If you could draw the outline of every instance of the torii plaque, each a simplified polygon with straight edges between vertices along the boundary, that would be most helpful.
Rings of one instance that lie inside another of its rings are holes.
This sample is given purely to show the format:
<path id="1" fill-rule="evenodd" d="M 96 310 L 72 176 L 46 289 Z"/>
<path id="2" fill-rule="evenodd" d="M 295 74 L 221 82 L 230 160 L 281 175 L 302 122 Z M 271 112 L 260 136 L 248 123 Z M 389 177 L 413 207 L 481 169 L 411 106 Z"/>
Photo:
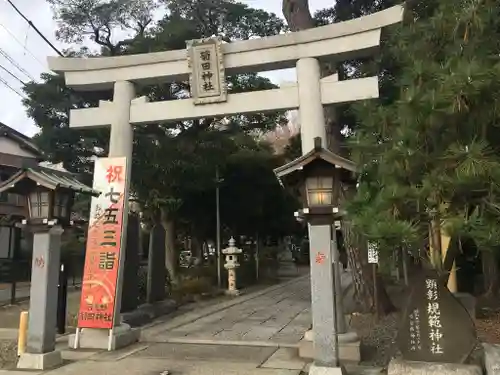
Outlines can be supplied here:
<path id="1" fill-rule="evenodd" d="M 208 38 L 206 39 L 192 40 L 187 42 L 188 52 L 188 65 L 191 70 L 189 79 L 191 96 L 195 105 L 201 104 L 218 103 L 227 101 L 227 90 L 224 65 L 224 58 L 222 48 L 222 38 Z"/>

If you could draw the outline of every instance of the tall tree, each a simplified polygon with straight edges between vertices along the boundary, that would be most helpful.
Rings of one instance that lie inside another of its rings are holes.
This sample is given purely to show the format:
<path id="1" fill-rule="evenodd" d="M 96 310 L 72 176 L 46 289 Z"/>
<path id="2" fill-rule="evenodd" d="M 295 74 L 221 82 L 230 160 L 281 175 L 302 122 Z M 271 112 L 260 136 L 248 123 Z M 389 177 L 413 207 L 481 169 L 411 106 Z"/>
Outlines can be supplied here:
<path id="1" fill-rule="evenodd" d="M 57 39 L 64 42 L 81 44 L 90 40 L 102 48 L 104 54 L 108 53 L 112 55 L 118 54 L 125 48 L 131 45 L 138 39 L 145 36 L 153 21 L 154 12 L 159 10 L 160 5 L 157 0 L 134 0 L 120 1 L 114 0 L 110 1 L 94 0 L 46 0 L 51 4 L 58 27 L 56 34 Z M 132 35 L 122 39 L 116 36 L 120 32 Z"/>
<path id="2" fill-rule="evenodd" d="M 461 242 L 471 239 L 490 257 L 498 247 L 499 199 L 500 139 L 497 132 L 500 82 L 500 62 L 497 42 L 500 32 L 499 9 L 495 1 L 472 2 L 444 0 L 412 2 L 407 7 L 404 25 L 390 35 L 384 54 L 400 67 L 399 73 L 391 83 L 398 94 L 391 100 L 359 104 L 357 108 L 358 123 L 352 145 L 358 161 L 367 168 L 357 196 L 351 208 L 355 222 L 373 240 L 390 245 L 397 243 L 423 253 L 429 239 L 437 253 L 428 254 L 433 265 L 439 269 L 444 267 L 440 258 L 440 232 L 441 228 Z"/>

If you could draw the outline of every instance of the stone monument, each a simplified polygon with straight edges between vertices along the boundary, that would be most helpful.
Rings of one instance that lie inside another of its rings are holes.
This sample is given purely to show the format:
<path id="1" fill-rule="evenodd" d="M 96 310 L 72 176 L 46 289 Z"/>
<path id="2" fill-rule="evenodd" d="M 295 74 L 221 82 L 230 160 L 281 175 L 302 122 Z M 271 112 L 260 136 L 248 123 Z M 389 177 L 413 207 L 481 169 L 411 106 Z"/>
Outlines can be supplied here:
<path id="1" fill-rule="evenodd" d="M 478 342 L 473 321 L 467 311 L 446 287 L 444 278 L 439 277 L 434 271 L 426 271 L 422 277 L 414 281 L 413 288 L 398 336 L 397 343 L 402 355 L 402 360 L 409 362 L 403 366 L 399 360 L 397 365 L 392 365 L 393 372 L 389 371 L 389 374 L 399 374 L 404 367 L 410 373 L 419 373 L 426 363 L 431 367 L 438 363 L 443 364 L 438 368 L 443 369 L 441 373 L 468 374 L 471 370 L 470 366 L 461 367 L 467 361 Z"/>

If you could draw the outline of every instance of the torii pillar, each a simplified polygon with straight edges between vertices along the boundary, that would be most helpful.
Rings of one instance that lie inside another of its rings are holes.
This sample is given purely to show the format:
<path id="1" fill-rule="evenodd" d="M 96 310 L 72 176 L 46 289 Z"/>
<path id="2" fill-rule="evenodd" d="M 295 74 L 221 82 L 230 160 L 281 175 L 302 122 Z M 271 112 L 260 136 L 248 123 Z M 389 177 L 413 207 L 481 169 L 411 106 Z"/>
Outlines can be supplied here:
<path id="1" fill-rule="evenodd" d="M 121 239 L 118 274 L 116 286 L 114 320 L 114 324 L 112 330 L 82 328 L 80 333 L 69 336 L 69 347 L 74 348 L 115 350 L 129 345 L 139 340 L 140 332 L 137 328 L 133 329 L 128 325 L 121 322 L 121 306 L 123 287 L 123 277 L 126 257 L 127 235 L 129 208 L 129 197 L 132 163 L 133 141 L 133 128 L 130 122 L 130 109 L 136 93 L 134 83 L 127 81 L 116 81 L 114 85 L 113 102 L 103 101 L 99 104 L 110 112 L 110 136 L 108 157 L 126 157 L 126 180 Z"/>

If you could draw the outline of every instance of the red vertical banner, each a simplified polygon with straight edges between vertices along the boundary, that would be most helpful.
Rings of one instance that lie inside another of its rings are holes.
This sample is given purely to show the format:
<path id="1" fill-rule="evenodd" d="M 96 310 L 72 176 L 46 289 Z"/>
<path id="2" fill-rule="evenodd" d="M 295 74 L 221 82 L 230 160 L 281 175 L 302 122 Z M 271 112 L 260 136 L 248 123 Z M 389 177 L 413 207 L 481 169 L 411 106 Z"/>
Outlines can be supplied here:
<path id="1" fill-rule="evenodd" d="M 118 158 L 98 158 L 95 163 L 93 189 L 101 193 L 99 197 L 92 198 L 86 247 L 85 261 L 78 321 L 78 328 L 112 329 L 116 300 L 119 262 L 123 227 L 123 218 L 125 205 L 126 173 L 126 157 Z"/>

